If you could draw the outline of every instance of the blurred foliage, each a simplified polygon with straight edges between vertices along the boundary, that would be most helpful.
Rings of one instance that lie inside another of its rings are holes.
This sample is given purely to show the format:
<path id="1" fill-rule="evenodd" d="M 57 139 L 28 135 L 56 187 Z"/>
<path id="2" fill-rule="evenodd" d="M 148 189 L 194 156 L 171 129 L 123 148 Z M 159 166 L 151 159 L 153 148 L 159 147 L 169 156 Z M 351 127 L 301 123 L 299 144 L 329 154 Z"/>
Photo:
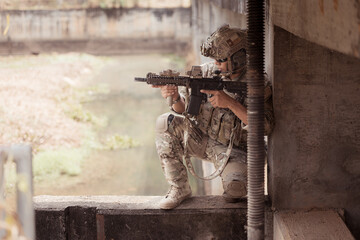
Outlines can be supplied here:
<path id="1" fill-rule="evenodd" d="M 115 134 L 111 136 L 108 136 L 103 144 L 103 149 L 108 150 L 122 149 L 126 149 L 134 147 L 139 146 L 139 142 L 135 140 L 128 136 L 122 136 L 118 134 Z"/>
<path id="2" fill-rule="evenodd" d="M 96 126 L 106 126 L 107 122 L 107 118 L 105 117 L 98 117 L 91 112 L 87 110 L 85 110 L 83 106 L 80 104 L 72 104 L 74 105 L 69 105 L 67 109 L 65 109 L 65 113 L 74 120 L 76 121 L 83 122 L 91 123 L 95 125 Z"/>
<path id="3" fill-rule="evenodd" d="M 2 235 L 2 239 L 5 240 L 27 240 L 29 239 L 24 236 L 23 237 L 24 232 L 21 226 L 20 221 L 16 213 L 9 208 L 9 206 L 7 206 L 5 201 L 1 201 L 0 204 L 0 210 L 4 215 L 4 217 L 0 219 L 0 226 L 1 232 L 5 235 Z"/>
<path id="4" fill-rule="evenodd" d="M 40 178 L 44 178 L 48 179 L 49 177 L 53 178 L 58 176 L 64 174 L 71 176 L 75 176 L 81 173 L 81 164 L 83 160 L 90 152 L 83 148 L 75 148 L 73 149 L 67 149 L 47 150 L 41 151 L 34 156 L 33 163 L 33 169 L 35 180 Z"/>
<path id="5" fill-rule="evenodd" d="M 103 84 L 98 84 L 100 85 L 95 85 L 83 88 L 71 87 L 71 93 L 73 94 L 68 95 L 58 96 L 57 100 L 63 108 L 65 113 L 71 118 L 76 121 L 94 124 L 97 127 L 105 127 L 107 123 L 107 117 L 99 117 L 95 115 L 91 112 L 83 108 L 83 103 L 91 101 L 96 100 L 96 97 L 100 94 L 105 94 L 109 93 L 109 89 L 107 85 Z"/>
<path id="6" fill-rule="evenodd" d="M 44 125 L 31 127 L 25 127 L 23 122 L 15 123 L 9 128 L 9 132 L 3 132 L 4 135 L 11 135 L 14 143 L 22 142 L 31 144 L 33 148 L 34 158 L 33 166 L 35 179 L 44 179 L 47 177 L 55 178 L 60 175 L 66 175 L 73 176 L 81 173 L 81 164 L 92 150 L 107 150 L 124 149 L 134 147 L 138 145 L 136 141 L 127 136 L 121 136 L 118 132 L 104 140 L 100 140 L 97 133 L 108 124 L 106 116 L 98 116 L 86 108 L 84 104 L 96 100 L 109 94 L 109 84 L 99 83 L 94 84 L 93 79 L 102 69 L 105 65 L 114 60 L 113 58 L 86 54 L 69 54 L 43 54 L 39 56 L 8 56 L 5 61 L 0 61 L 0 68 L 9 69 L 13 69 L 15 72 L 27 69 L 36 69 L 37 74 L 44 74 L 51 75 L 52 72 L 44 71 L 43 67 L 49 68 L 53 67 L 65 69 L 69 72 L 56 72 L 57 76 L 53 76 L 51 81 L 45 81 L 42 88 L 35 88 L 39 91 L 46 91 L 47 87 L 58 88 L 57 93 L 52 96 L 56 103 L 56 108 L 60 108 L 66 117 L 83 124 L 83 128 L 73 131 L 79 131 L 82 137 L 80 145 L 74 147 L 68 146 L 66 148 L 57 146 L 43 147 L 48 138 L 57 137 L 59 136 L 48 136 L 46 127 Z M 16 181 L 16 176 L 13 164 L 9 164 L 5 167 L 8 174 L 7 188 L 13 188 Z M 75 68 L 71 68 L 72 63 L 78 63 Z M 30 82 L 32 77 L 37 77 L 36 73 L 34 76 L 27 76 Z M 46 97 L 43 101 L 49 101 Z"/>

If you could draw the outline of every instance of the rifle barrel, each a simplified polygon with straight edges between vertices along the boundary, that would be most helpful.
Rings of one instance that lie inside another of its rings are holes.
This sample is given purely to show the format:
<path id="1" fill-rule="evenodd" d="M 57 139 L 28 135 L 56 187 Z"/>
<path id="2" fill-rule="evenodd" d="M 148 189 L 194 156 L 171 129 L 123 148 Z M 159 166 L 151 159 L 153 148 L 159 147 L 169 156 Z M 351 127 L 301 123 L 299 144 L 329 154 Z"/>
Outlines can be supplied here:
<path id="1" fill-rule="evenodd" d="M 135 81 L 143 82 L 147 82 L 147 79 L 145 78 L 135 77 Z"/>

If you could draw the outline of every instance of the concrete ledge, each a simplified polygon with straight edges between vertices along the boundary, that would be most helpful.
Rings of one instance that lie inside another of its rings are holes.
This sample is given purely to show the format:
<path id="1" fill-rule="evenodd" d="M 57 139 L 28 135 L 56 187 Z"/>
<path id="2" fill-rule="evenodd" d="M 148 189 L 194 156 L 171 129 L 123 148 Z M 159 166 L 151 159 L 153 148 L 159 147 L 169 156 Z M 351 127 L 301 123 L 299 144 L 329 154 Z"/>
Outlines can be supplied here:
<path id="1" fill-rule="evenodd" d="M 219 196 L 197 196 L 187 200 L 177 208 L 169 211 L 159 209 L 158 204 L 161 198 L 157 196 L 38 196 L 34 198 L 36 218 L 36 225 L 37 239 L 156 239 L 246 239 L 245 227 L 246 221 L 246 202 L 234 203 L 227 203 Z"/>
<path id="2" fill-rule="evenodd" d="M 151 53 L 176 53 L 180 54 L 187 51 L 190 47 L 190 39 L 178 39 L 166 37 L 162 38 L 130 38 L 108 39 L 87 39 L 65 40 L 52 40 L 14 41 L 0 41 L 0 55 L 4 56 L 11 55 L 36 54 L 54 52 L 62 53 L 71 52 L 81 52 L 98 55 L 113 55 L 128 54 Z"/>
<path id="3" fill-rule="evenodd" d="M 282 211 L 274 213 L 274 239 L 279 240 L 307 240 L 309 239 L 326 240 L 330 239 L 335 240 L 354 240 L 354 238 L 348 229 L 338 211 L 334 210 L 323 210 L 301 211 L 292 211 Z"/>

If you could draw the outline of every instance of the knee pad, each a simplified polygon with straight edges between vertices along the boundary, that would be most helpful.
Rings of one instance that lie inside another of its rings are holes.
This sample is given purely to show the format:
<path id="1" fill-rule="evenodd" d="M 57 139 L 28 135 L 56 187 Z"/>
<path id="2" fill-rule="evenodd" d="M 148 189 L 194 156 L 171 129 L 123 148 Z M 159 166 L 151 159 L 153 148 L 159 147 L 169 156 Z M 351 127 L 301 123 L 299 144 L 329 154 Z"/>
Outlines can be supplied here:
<path id="1" fill-rule="evenodd" d="M 156 121 L 155 129 L 157 133 L 162 133 L 168 130 L 168 128 L 170 124 L 174 118 L 174 115 L 170 113 L 166 113 L 159 116 Z"/>
<path id="2" fill-rule="evenodd" d="M 229 197 L 238 198 L 240 198 L 246 196 L 247 192 L 247 166 L 245 163 L 238 161 L 229 161 L 221 175 L 224 191 Z"/>

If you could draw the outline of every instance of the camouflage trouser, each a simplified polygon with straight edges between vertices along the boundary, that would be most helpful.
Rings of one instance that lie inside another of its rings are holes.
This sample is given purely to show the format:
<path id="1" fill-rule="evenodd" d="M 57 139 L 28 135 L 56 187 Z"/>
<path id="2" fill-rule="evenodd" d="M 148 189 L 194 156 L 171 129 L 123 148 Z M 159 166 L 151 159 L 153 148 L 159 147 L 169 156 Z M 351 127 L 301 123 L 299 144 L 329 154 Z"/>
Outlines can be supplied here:
<path id="1" fill-rule="evenodd" d="M 157 120 L 156 125 L 156 145 L 164 174 L 169 184 L 177 187 L 181 187 L 188 183 L 187 171 L 185 165 L 183 164 L 184 146 L 184 133 L 186 129 L 184 118 L 181 116 L 177 116 L 170 113 L 161 115 Z M 211 139 L 198 128 L 193 126 L 188 129 L 189 134 L 187 146 L 189 156 L 199 159 L 212 162 L 217 169 L 220 165 L 221 159 L 225 157 L 225 153 L 228 147 L 216 141 Z M 238 181 L 245 182 L 246 187 L 247 174 L 246 169 L 246 153 L 238 148 L 233 148 L 227 165 L 221 175 L 223 185 L 225 192 L 232 181 Z M 240 195 L 244 195 L 243 193 L 239 193 Z"/>

